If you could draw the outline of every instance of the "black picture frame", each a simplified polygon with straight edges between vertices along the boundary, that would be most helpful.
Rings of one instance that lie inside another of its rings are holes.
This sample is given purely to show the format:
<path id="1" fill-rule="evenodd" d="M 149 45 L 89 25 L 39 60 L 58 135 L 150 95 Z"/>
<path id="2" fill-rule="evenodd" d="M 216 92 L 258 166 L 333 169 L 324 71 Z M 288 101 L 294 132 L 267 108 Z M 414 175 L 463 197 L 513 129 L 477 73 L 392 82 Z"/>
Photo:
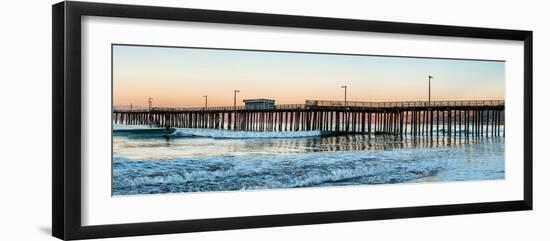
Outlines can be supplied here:
<path id="1" fill-rule="evenodd" d="M 62 239 L 80 239 L 159 234 L 298 225 L 436 216 L 511 211 L 532 210 L 533 199 L 532 178 L 532 72 L 533 35 L 532 31 L 498 29 L 375 21 L 270 14 L 160 7 L 81 2 L 61 2 L 52 6 L 53 25 L 52 62 L 53 98 L 52 153 L 52 230 L 53 236 Z M 92 226 L 81 226 L 81 141 L 83 137 L 81 133 L 81 22 L 82 16 L 94 16 L 220 23 L 251 25 L 358 31 L 435 36 L 444 36 L 523 41 L 524 45 L 524 168 L 523 199 L 497 202 L 471 203 L 412 207 L 306 213 L 186 220 L 155 222 L 141 222 L 137 219 L 135 223 Z"/>

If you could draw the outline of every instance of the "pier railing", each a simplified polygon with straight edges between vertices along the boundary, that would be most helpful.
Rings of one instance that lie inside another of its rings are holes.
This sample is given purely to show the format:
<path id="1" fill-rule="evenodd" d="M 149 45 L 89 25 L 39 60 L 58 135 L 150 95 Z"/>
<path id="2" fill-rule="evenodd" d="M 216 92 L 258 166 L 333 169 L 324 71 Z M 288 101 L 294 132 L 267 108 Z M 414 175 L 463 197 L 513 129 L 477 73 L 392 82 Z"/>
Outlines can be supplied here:
<path id="1" fill-rule="evenodd" d="M 504 106 L 504 100 L 470 100 L 448 101 L 413 101 L 391 102 L 373 102 L 351 101 L 342 101 L 320 100 L 306 100 L 306 106 L 312 106 L 335 107 L 370 107 L 374 108 L 379 107 L 427 107 L 434 106 L 432 107 L 450 106 L 454 107 L 469 106 Z"/>
<path id="2" fill-rule="evenodd" d="M 166 107 L 140 108 L 127 109 L 119 108 L 115 108 L 114 112 L 169 112 L 192 111 L 222 111 L 245 110 L 299 110 L 318 107 L 365 108 L 378 108 L 421 107 L 465 107 L 488 106 L 504 106 L 504 100 L 468 100 L 446 101 L 412 101 L 390 102 L 374 102 L 352 101 L 317 100 L 306 100 L 304 104 L 289 104 L 277 105 L 263 109 L 253 108 L 242 106 L 227 106 L 199 107 Z"/>
<path id="3" fill-rule="evenodd" d="M 131 109 L 125 108 L 115 108 L 114 110 L 115 112 L 119 111 L 124 112 L 145 112 L 149 111 L 156 112 L 167 112 L 190 111 L 206 111 L 204 110 L 213 111 L 221 111 L 244 110 L 294 110 L 305 109 L 307 105 L 301 104 L 285 104 L 281 105 L 276 105 L 270 108 L 248 108 L 244 106 L 225 106 L 201 107 L 154 107 L 150 109 L 148 108 L 135 108 Z"/>

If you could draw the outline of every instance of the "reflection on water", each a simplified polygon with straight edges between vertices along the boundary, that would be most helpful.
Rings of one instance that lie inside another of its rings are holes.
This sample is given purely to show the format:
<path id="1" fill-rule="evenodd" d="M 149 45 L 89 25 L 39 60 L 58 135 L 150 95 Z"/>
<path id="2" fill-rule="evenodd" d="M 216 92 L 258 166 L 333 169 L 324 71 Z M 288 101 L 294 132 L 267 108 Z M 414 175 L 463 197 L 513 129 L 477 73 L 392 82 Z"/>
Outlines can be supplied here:
<path id="1" fill-rule="evenodd" d="M 356 134 L 320 137 L 296 138 L 252 139 L 225 139 L 203 138 L 175 138 L 165 137 L 145 138 L 130 138 L 118 136 L 113 136 L 113 149 L 116 154 L 120 154 L 132 159 L 146 159 L 151 160 L 194 155 L 202 156 L 223 155 L 234 155 L 258 153 L 294 153 L 317 152 L 353 151 L 384 150 L 406 148 L 423 148 L 448 147 L 487 143 L 502 141 L 502 137 L 485 138 L 421 137 L 379 136 L 373 136 Z"/>

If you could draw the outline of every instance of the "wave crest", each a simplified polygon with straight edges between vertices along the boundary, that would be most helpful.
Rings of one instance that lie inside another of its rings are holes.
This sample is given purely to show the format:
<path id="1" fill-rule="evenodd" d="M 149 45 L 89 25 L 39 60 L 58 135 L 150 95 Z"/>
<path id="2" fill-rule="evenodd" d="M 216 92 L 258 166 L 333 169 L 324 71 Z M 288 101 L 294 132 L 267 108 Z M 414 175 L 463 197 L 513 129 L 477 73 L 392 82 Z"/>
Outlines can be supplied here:
<path id="1" fill-rule="evenodd" d="M 243 139 L 271 138 L 289 138 L 312 137 L 316 137 L 324 135 L 322 132 L 317 130 L 313 131 L 299 131 L 277 132 L 267 132 L 245 131 L 233 131 L 210 129 L 188 128 L 176 128 L 175 131 L 170 134 L 171 137 L 201 137 L 220 138 Z"/>
<path id="2" fill-rule="evenodd" d="M 113 164 L 114 168 L 113 190 L 115 194 L 134 194 L 155 193 L 221 191 L 307 187 L 311 186 L 394 183 L 407 181 L 433 175 L 444 168 L 446 162 L 440 160 L 424 159 L 417 159 L 412 156 L 404 159 L 401 152 L 398 157 L 390 152 L 378 152 L 376 157 L 371 152 L 340 152 L 328 153 L 305 153 L 299 154 L 277 155 L 228 156 L 218 157 L 186 158 L 158 161 L 133 161 L 125 159 L 116 159 Z"/>

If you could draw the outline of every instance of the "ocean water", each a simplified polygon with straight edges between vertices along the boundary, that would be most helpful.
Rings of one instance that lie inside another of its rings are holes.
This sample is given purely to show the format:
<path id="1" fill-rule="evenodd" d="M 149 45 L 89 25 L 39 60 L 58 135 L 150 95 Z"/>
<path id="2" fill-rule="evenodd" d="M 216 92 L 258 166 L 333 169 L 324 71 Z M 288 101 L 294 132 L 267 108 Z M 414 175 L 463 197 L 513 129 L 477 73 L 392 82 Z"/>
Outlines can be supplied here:
<path id="1" fill-rule="evenodd" d="M 149 128 L 145 126 L 115 126 L 113 131 L 112 190 L 113 195 L 125 195 L 194 192 L 249 190 L 262 189 L 385 184 L 411 182 L 432 182 L 503 179 L 505 175 L 504 170 L 504 137 L 465 138 L 460 135 L 456 138 L 441 137 L 435 138 L 362 135 L 356 134 L 332 136 L 316 131 L 288 132 L 245 132 L 202 129 L 181 129 L 169 130 Z"/>

